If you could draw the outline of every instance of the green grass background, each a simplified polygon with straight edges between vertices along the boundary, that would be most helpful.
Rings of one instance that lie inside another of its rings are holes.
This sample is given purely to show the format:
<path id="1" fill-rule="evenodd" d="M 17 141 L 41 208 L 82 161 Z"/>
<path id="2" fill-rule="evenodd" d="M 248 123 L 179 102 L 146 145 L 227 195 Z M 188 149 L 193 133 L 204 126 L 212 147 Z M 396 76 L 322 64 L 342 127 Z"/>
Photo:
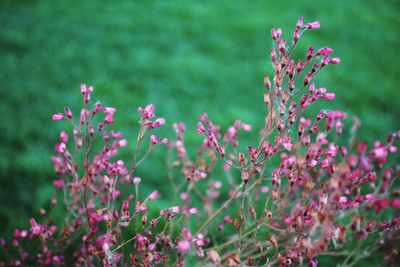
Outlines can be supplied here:
<path id="1" fill-rule="evenodd" d="M 153 102 L 157 107 L 157 114 L 166 118 L 168 125 L 161 133 L 172 137 L 171 123 L 177 121 L 185 121 L 188 129 L 187 146 L 200 143 L 200 138 L 194 134 L 198 115 L 205 112 L 224 129 L 237 118 L 257 126 L 262 126 L 264 110 L 262 101 L 263 76 L 272 72 L 268 57 L 271 44 L 269 31 L 273 27 L 281 27 L 289 37 L 299 16 L 304 16 L 306 21 L 320 20 L 322 29 L 305 33 L 298 53 L 309 44 L 320 46 L 329 45 L 342 60 L 340 65 L 330 67 L 320 75 L 317 84 L 337 93 L 337 101 L 328 104 L 329 108 L 341 109 L 360 118 L 363 124 L 359 136 L 363 140 L 385 139 L 388 132 L 400 128 L 400 118 L 398 78 L 400 74 L 400 5 L 398 1 L 364 1 L 358 0 L 318 1 L 74 1 L 0 1 L 0 189 L 0 235 L 9 235 L 13 226 L 27 226 L 29 217 L 38 214 L 38 209 L 46 205 L 53 192 L 51 181 L 55 178 L 50 159 L 59 132 L 66 123 L 52 122 L 51 115 L 70 105 L 76 115 L 81 103 L 79 85 L 84 82 L 95 87 L 94 98 L 117 108 L 116 127 L 124 132 L 128 140 L 134 140 L 138 118 L 137 107 Z M 162 149 L 138 171 L 148 191 L 157 187 L 164 195 L 168 200 L 167 177 L 163 160 L 166 151 Z M 126 160 L 133 145 L 133 141 L 122 153 Z M 257 136 L 255 132 L 245 138 L 251 144 L 256 143 L 250 138 Z"/>

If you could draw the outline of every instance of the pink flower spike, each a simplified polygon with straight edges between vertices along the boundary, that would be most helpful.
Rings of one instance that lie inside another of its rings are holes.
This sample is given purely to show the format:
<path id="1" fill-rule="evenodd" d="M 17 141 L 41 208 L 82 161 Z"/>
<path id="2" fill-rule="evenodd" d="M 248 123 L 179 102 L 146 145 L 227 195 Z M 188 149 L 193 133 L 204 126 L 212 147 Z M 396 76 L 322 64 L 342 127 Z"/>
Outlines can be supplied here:
<path id="1" fill-rule="evenodd" d="M 52 117 L 52 119 L 56 121 L 61 120 L 63 119 L 64 115 L 61 113 L 56 113 L 58 114 L 53 114 Z"/>
<path id="2" fill-rule="evenodd" d="M 201 122 L 198 122 L 197 125 L 197 131 L 195 131 L 199 134 L 205 134 L 206 132 L 205 128 Z"/>
<path id="3" fill-rule="evenodd" d="M 329 100 L 331 101 L 335 99 L 335 93 L 325 93 L 323 96 L 323 97 L 325 100 Z"/>
<path id="4" fill-rule="evenodd" d="M 334 64 L 335 65 L 340 63 L 341 61 L 341 59 L 337 57 L 335 58 L 330 59 L 329 63 L 332 64 Z"/>
<path id="5" fill-rule="evenodd" d="M 309 29 L 316 29 L 320 28 L 320 22 L 318 21 L 313 21 L 315 22 L 307 23 L 306 27 Z"/>
<path id="6" fill-rule="evenodd" d="M 333 50 L 332 49 L 328 47 L 324 47 L 324 48 L 319 49 L 317 53 L 317 55 L 323 55 L 327 56 L 333 53 Z"/>

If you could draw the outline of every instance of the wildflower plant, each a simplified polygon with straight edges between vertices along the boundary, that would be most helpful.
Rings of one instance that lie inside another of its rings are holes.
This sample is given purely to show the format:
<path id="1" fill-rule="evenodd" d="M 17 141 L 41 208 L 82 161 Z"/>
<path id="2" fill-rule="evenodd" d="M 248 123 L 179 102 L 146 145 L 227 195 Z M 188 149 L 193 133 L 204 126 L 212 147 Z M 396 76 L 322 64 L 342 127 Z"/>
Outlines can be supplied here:
<path id="1" fill-rule="evenodd" d="M 254 131 L 250 125 L 237 119 L 225 132 L 205 114 L 200 114 L 196 132 L 203 138 L 195 156 L 189 155 L 184 139 L 186 128 L 183 122 L 172 124 L 177 137 L 170 141 L 157 135 L 157 129 L 165 124 L 165 120 L 156 116 L 154 104 L 139 108 L 139 131 L 130 164 L 118 158 L 118 151 L 129 144 L 122 133 L 113 130 L 115 108 L 91 102 L 92 88 L 82 84 L 83 108 L 75 114 L 68 107 L 61 113 L 54 114 L 52 119 L 69 123 L 71 131 L 62 131 L 52 160 L 57 178 L 52 181 L 57 195 L 51 199 L 51 208 L 64 210 L 63 224 L 55 226 L 50 211 L 41 210 L 42 217 L 29 219 L 30 229 L 15 229 L 11 242 L 1 239 L 2 252 L 6 257 L 0 265 L 24 266 L 29 264 L 46 265 L 162 266 L 167 265 L 181 266 L 191 264 L 219 266 L 290 266 L 306 264 L 317 266 L 319 256 L 340 256 L 344 265 L 351 265 L 378 252 L 389 266 L 399 261 L 398 254 L 400 193 L 397 180 L 399 173 L 397 143 L 400 138 L 400 132 L 390 133 L 386 139 L 370 145 L 356 140 L 356 133 L 361 123 L 354 119 L 348 145 L 339 144 L 347 114 L 341 111 L 324 109 L 309 118 L 304 113 L 317 102 L 334 101 L 335 94 L 316 84 L 315 77 L 327 68 L 340 63 L 330 47 L 316 48 L 310 45 L 303 59 L 294 59 L 293 54 L 302 34 L 320 27 L 319 22 L 304 23 L 300 17 L 290 40 L 283 38 L 282 29 L 272 29 L 273 48 L 269 51 L 274 73 L 264 78 L 265 91 L 263 97 L 265 112 L 260 115 L 263 125 L 258 138 L 243 151 L 239 145 L 240 131 Z M 158 146 L 166 146 L 168 150 L 166 173 L 175 194 L 180 199 L 165 209 L 159 210 L 151 203 L 163 198 L 156 189 L 148 195 L 140 194 L 142 179 L 136 175 L 138 167 Z M 222 169 L 225 176 L 214 176 L 218 169 Z"/>

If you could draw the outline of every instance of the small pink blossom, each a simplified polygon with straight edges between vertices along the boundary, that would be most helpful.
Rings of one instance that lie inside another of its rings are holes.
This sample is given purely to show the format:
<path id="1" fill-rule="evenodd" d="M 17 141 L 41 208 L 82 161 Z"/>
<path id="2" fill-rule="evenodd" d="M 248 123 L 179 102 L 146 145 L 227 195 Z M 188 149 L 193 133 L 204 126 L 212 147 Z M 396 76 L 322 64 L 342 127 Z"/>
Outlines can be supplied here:
<path id="1" fill-rule="evenodd" d="M 120 140 L 118 142 L 118 146 L 120 147 L 124 147 L 128 145 L 128 141 L 125 139 Z"/>
<path id="2" fill-rule="evenodd" d="M 292 145 L 289 138 L 284 136 L 285 137 L 281 137 L 279 141 L 280 141 L 280 143 L 286 150 L 290 151 L 292 150 L 293 144 Z"/>
<path id="3" fill-rule="evenodd" d="M 52 117 L 52 119 L 58 121 L 58 120 L 62 120 L 64 117 L 65 116 L 61 113 L 56 113 L 58 114 L 53 114 Z"/>
<path id="4" fill-rule="evenodd" d="M 197 214 L 198 213 L 198 209 L 194 207 L 195 208 L 191 208 L 187 211 L 191 214 Z"/>
<path id="5" fill-rule="evenodd" d="M 40 231 L 41 231 L 41 227 L 36 221 L 34 218 L 31 218 L 29 222 L 30 222 L 31 226 L 31 229 L 30 229 L 34 235 L 39 235 Z"/>
<path id="6" fill-rule="evenodd" d="M 106 115 L 106 116 L 104 120 L 104 124 L 112 124 L 114 123 L 113 114 L 110 114 Z"/>
<path id="7" fill-rule="evenodd" d="M 339 203 L 342 204 L 346 204 L 348 201 L 347 197 L 343 196 L 342 195 L 339 199 Z"/>
<path id="8" fill-rule="evenodd" d="M 134 177 L 133 179 L 133 183 L 135 184 L 136 187 L 141 181 L 141 178 L 139 177 Z"/>
<path id="9" fill-rule="evenodd" d="M 68 119 L 72 119 L 72 113 L 69 107 L 67 107 L 66 109 L 65 107 L 65 112 L 66 116 Z"/>
<path id="10" fill-rule="evenodd" d="M 105 114 L 110 115 L 114 115 L 116 111 L 116 109 L 112 107 L 107 107 L 103 108 L 104 115 Z"/>
<path id="11" fill-rule="evenodd" d="M 150 137 L 150 142 L 152 145 L 156 145 L 160 140 L 160 136 L 152 135 Z"/>
<path id="12" fill-rule="evenodd" d="M 171 212 L 176 213 L 180 213 L 180 207 L 178 206 L 173 206 L 175 207 L 171 207 L 170 210 Z"/>
<path id="13" fill-rule="evenodd" d="M 82 109 L 80 113 L 80 124 L 83 125 L 85 123 L 88 116 L 88 111 L 86 109 Z"/>
<path id="14" fill-rule="evenodd" d="M 378 148 L 374 148 L 371 152 L 371 154 L 375 159 L 379 160 L 383 160 L 386 159 L 388 153 L 387 152 L 386 148 L 384 147 L 376 147 Z"/>
<path id="15" fill-rule="evenodd" d="M 68 134 L 66 134 L 63 130 L 60 134 L 60 138 L 62 143 L 67 143 L 68 141 Z"/>
<path id="16" fill-rule="evenodd" d="M 241 126 L 244 131 L 251 131 L 252 130 L 252 126 L 249 124 L 242 123 L 242 125 Z"/>
<path id="17" fill-rule="evenodd" d="M 219 146 L 215 149 L 217 149 L 217 151 L 219 154 L 221 158 L 224 158 L 225 154 L 225 150 L 224 146 Z"/>
<path id="18" fill-rule="evenodd" d="M 392 208 L 395 209 L 399 209 L 400 207 L 400 198 L 399 198 L 392 200 L 391 205 Z"/>
<path id="19" fill-rule="evenodd" d="M 151 129 L 158 128 L 163 125 L 165 124 L 165 119 L 163 118 L 159 118 L 157 119 L 153 122 L 148 123 L 148 124 Z"/>
<path id="20" fill-rule="evenodd" d="M 329 100 L 331 101 L 335 99 L 335 93 L 325 93 L 323 96 L 323 97 L 325 100 Z"/>
<path id="21" fill-rule="evenodd" d="M 155 108 L 154 104 L 148 104 L 144 109 L 140 107 L 138 108 L 138 112 L 142 114 L 142 118 L 145 120 L 148 120 L 154 117 L 155 116 L 154 112 Z"/>
<path id="22" fill-rule="evenodd" d="M 85 104 L 88 104 L 90 100 L 90 95 L 93 91 L 93 87 L 91 87 L 87 88 L 86 84 L 81 84 L 81 92 L 84 97 L 84 100 Z"/>
<path id="23" fill-rule="evenodd" d="M 159 198 L 160 195 L 158 191 L 154 191 L 148 196 L 148 200 L 154 200 L 158 198 Z"/>
<path id="24" fill-rule="evenodd" d="M 323 55 L 327 56 L 333 53 L 333 49 L 332 49 L 328 47 L 324 47 L 324 48 L 319 49 L 317 53 L 317 55 Z"/>
<path id="25" fill-rule="evenodd" d="M 310 29 L 318 29 L 320 26 L 320 22 L 318 21 L 313 21 L 315 22 L 307 23 L 306 27 Z"/>
<path id="26" fill-rule="evenodd" d="M 303 26 L 304 18 L 303 17 L 299 17 L 298 22 L 297 20 L 296 28 L 301 28 Z"/>
<path id="27" fill-rule="evenodd" d="M 191 244 L 188 240 L 181 240 L 178 242 L 177 249 L 180 254 L 182 254 L 188 252 L 190 250 Z"/>
<path id="28" fill-rule="evenodd" d="M 197 125 L 197 130 L 196 132 L 200 134 L 204 134 L 206 133 L 206 129 L 205 128 L 201 122 L 198 122 Z"/>
<path id="29" fill-rule="evenodd" d="M 62 178 L 61 179 L 55 180 L 53 180 L 53 184 L 56 189 L 58 189 L 58 190 L 63 188 L 64 186 L 64 182 Z"/>
<path id="30" fill-rule="evenodd" d="M 215 264 L 220 264 L 220 258 L 218 252 L 215 250 L 209 250 L 207 253 L 208 256 L 211 262 Z"/>
<path id="31" fill-rule="evenodd" d="M 279 27 L 278 29 L 273 28 L 272 30 L 271 28 L 271 35 L 272 39 L 277 40 L 275 39 L 279 39 L 282 33 L 282 31 Z"/>
<path id="32" fill-rule="evenodd" d="M 330 59 L 329 63 L 332 64 L 334 64 L 335 65 L 340 63 L 341 61 L 341 59 L 337 57 L 335 58 Z"/>

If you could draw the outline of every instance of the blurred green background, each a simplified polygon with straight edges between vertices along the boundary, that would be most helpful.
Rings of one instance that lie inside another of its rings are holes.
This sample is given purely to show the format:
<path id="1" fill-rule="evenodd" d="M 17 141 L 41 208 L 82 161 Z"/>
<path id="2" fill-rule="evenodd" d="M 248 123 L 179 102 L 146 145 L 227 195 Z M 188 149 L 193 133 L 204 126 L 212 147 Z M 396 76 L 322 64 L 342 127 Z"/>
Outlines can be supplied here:
<path id="1" fill-rule="evenodd" d="M 400 1 L 281 1 L 204 1 L 198 2 L 180 1 L 8 1 L 2 0 L 0 4 L 0 125 L 0 235 L 9 235 L 13 226 L 27 226 L 28 218 L 37 214 L 40 207 L 47 205 L 53 191 L 51 181 L 55 178 L 50 159 L 59 131 L 68 124 L 51 121 L 51 115 L 69 105 L 76 114 L 81 105 L 80 84 L 86 83 L 95 87 L 94 99 L 117 108 L 116 127 L 124 132 L 129 141 L 135 139 L 138 118 L 137 107 L 153 102 L 157 107 L 157 114 L 167 119 L 167 127 L 160 133 L 172 137 L 171 123 L 177 121 L 185 121 L 188 129 L 187 146 L 197 144 L 202 140 L 194 133 L 198 115 L 205 112 L 224 129 L 238 117 L 256 128 L 262 125 L 264 110 L 262 99 L 264 74 L 270 74 L 269 51 L 271 44 L 269 31 L 273 27 L 281 27 L 289 38 L 299 16 L 304 16 L 306 21 L 320 20 L 322 29 L 305 33 L 298 53 L 309 44 L 320 46 L 329 45 L 342 60 L 340 65 L 330 67 L 321 74 L 316 83 L 337 94 L 337 100 L 329 108 L 341 109 L 361 119 L 362 125 L 359 136 L 363 140 L 385 139 L 388 132 L 400 128 L 400 118 L 398 78 L 400 74 Z M 167 178 L 164 162 L 165 152 L 163 148 L 138 172 L 149 189 L 157 187 L 164 193 L 169 189 L 159 187 Z M 127 161 L 132 145 L 122 153 Z"/>

